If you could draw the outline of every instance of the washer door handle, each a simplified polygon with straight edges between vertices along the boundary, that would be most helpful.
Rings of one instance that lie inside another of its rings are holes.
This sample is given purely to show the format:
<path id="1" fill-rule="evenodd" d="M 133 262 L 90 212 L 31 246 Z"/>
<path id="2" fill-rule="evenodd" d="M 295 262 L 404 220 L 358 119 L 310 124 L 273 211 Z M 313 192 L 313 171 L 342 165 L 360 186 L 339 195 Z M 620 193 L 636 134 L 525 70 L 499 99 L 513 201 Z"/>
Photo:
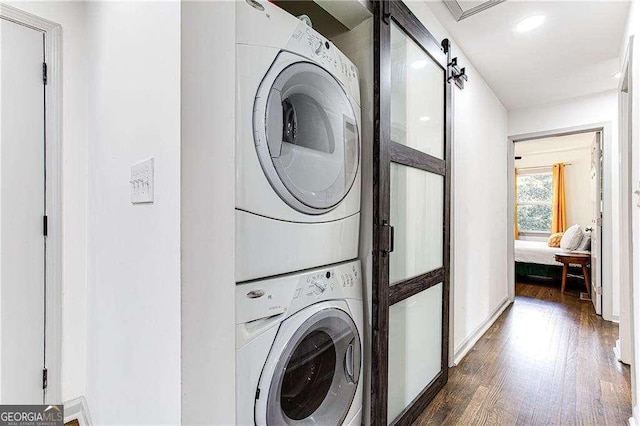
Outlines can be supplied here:
<path id="1" fill-rule="evenodd" d="M 345 373 L 348 381 L 353 384 L 355 383 L 354 372 L 354 339 L 352 339 L 347 348 L 345 356 Z"/>

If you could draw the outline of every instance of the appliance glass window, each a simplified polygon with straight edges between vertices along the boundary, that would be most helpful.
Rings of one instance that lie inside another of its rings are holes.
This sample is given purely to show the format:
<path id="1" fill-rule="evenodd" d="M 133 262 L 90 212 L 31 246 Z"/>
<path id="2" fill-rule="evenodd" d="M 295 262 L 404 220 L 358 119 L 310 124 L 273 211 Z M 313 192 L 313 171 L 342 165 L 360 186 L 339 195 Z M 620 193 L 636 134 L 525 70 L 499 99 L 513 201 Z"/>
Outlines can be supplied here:
<path id="1" fill-rule="evenodd" d="M 277 355 L 277 361 L 273 375 L 269 379 L 269 389 L 266 410 L 266 424 L 304 425 L 309 424 L 342 424 L 352 403 L 359 382 L 361 363 L 360 339 L 357 328 L 349 315 L 341 309 L 328 308 L 317 312 L 302 323 L 288 340 L 287 346 Z"/>
<path id="2" fill-rule="evenodd" d="M 326 210 L 336 206 L 348 193 L 356 177 L 359 158 L 359 141 L 357 120 L 351 103 L 340 83 L 330 74 L 319 66 L 306 62 L 298 62 L 284 68 L 275 79 L 267 98 L 265 118 L 265 131 L 270 159 L 260 158 L 264 169 L 266 160 L 271 162 L 277 176 L 267 174 L 268 180 L 279 179 L 290 194 L 307 208 Z M 284 201 L 296 208 L 287 198 L 280 194 Z"/>
<path id="3" fill-rule="evenodd" d="M 315 330 L 306 336 L 298 345 L 294 351 L 285 369 L 281 392 L 281 406 L 285 415 L 294 420 L 302 420 L 314 413 L 324 400 L 332 384 L 336 363 L 336 349 L 332 339 L 325 331 Z"/>

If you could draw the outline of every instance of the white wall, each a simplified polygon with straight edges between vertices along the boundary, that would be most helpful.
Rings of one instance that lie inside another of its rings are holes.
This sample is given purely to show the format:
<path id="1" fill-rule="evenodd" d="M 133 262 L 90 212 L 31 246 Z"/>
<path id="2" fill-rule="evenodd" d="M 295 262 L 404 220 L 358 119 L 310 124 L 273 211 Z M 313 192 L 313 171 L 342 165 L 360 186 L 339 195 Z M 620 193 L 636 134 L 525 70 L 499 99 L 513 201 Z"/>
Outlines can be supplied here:
<path id="1" fill-rule="evenodd" d="M 234 210 L 235 196 L 235 4 L 231 2 L 193 2 L 182 2 L 182 167 L 182 192 L 181 196 L 182 224 L 182 424 L 235 424 L 235 419 L 235 233 Z"/>
<path id="2" fill-rule="evenodd" d="M 516 168 L 541 167 L 547 167 L 557 163 L 563 163 L 567 164 L 565 168 L 566 200 L 567 225 L 579 224 L 583 228 L 590 226 L 592 213 L 591 196 L 591 148 L 589 143 L 594 139 L 594 133 L 579 135 L 586 139 L 587 145 L 579 148 L 569 149 L 562 149 L 562 138 L 548 139 L 515 143 L 515 155 L 524 157 L 516 162 Z M 527 153 L 520 152 L 523 144 L 528 144 Z"/>
<path id="3" fill-rule="evenodd" d="M 540 131 L 557 129 L 601 122 L 617 120 L 617 95 L 615 91 L 609 91 L 588 96 L 570 99 L 564 101 L 526 108 L 516 109 L 509 111 L 508 131 L 510 136 Z M 614 131 L 615 139 L 617 139 L 617 127 Z"/>
<path id="4" fill-rule="evenodd" d="M 619 258 L 619 247 L 612 243 L 612 236 L 619 235 L 619 194 L 612 185 L 619 180 L 618 133 L 618 92 L 611 91 L 554 103 L 509 111 L 509 135 L 514 136 L 531 133 L 542 132 L 598 124 L 609 123 L 604 135 L 603 148 L 604 163 L 603 178 L 605 205 L 603 217 L 603 318 L 616 321 L 619 317 L 620 285 L 620 269 L 614 265 L 613 261 Z M 611 291 L 606 290 L 609 285 Z M 611 206 L 608 210 L 605 206 Z"/>
<path id="5" fill-rule="evenodd" d="M 89 275 L 87 397 L 94 424 L 179 424 L 180 418 L 180 2 L 88 2 L 87 6 L 87 58 L 89 65 Z M 131 205 L 130 200 L 130 166 L 149 157 L 155 157 L 155 203 L 148 205 Z"/>
<path id="6" fill-rule="evenodd" d="M 507 242 L 512 236 L 506 230 L 507 210 L 505 200 L 507 196 L 507 158 L 504 142 L 507 138 L 507 112 L 490 88 L 435 17 L 424 1 L 408 1 L 407 5 L 437 39 L 449 38 L 453 43 L 453 55 L 458 57 L 458 63 L 466 67 L 469 80 L 463 91 L 454 88 L 454 127 L 452 183 L 452 257 L 451 282 L 453 323 L 452 334 L 452 359 L 458 361 L 482 334 L 495 315 L 508 301 Z"/>
<path id="7" fill-rule="evenodd" d="M 87 283 L 87 135 L 87 79 L 85 6 L 84 2 L 28 1 L 12 1 L 7 4 L 62 25 L 62 67 L 63 71 L 62 92 L 62 165 L 62 216 L 63 284 L 62 363 L 61 382 L 62 401 L 68 401 L 84 394 L 86 377 Z"/>

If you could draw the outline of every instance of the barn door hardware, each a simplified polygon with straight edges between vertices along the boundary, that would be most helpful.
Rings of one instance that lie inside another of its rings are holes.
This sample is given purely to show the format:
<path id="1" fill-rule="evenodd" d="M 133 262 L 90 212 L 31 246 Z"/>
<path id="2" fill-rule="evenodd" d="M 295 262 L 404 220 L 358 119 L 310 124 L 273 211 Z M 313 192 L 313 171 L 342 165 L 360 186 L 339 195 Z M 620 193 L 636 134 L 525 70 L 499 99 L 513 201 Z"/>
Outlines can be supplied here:
<path id="1" fill-rule="evenodd" d="M 391 226 L 387 220 L 383 220 L 380 232 L 381 232 L 380 249 L 383 253 L 385 255 L 394 251 L 394 230 L 393 226 Z"/>
<path id="2" fill-rule="evenodd" d="M 441 44 L 443 50 L 447 55 L 447 82 L 451 83 L 453 81 L 459 89 L 464 89 L 464 82 L 468 80 L 465 67 L 460 68 L 457 62 L 457 58 L 451 58 L 451 47 L 449 39 L 444 39 Z"/>
<path id="3" fill-rule="evenodd" d="M 457 63 L 457 58 L 453 58 L 449 63 L 448 66 L 450 74 L 448 78 L 449 82 L 453 81 L 459 89 L 464 89 L 464 82 L 469 80 L 467 74 L 466 76 L 466 71 L 465 67 L 460 68 Z"/>
<path id="4" fill-rule="evenodd" d="M 389 24 L 390 24 L 391 8 L 390 0 L 382 0 L 382 19 L 384 23 Z"/>

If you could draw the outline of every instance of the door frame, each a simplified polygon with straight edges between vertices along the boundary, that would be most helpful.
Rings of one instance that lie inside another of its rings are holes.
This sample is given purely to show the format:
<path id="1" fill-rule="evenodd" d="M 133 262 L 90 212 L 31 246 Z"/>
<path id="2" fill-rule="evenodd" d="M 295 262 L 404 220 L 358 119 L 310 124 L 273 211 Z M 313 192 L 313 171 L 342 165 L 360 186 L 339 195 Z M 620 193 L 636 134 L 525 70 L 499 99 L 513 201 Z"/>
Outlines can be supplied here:
<path id="1" fill-rule="evenodd" d="M 44 32 L 44 50 L 47 67 L 47 83 L 45 87 L 45 121 L 46 149 L 45 156 L 46 178 L 46 212 L 48 219 L 48 230 L 46 240 L 46 299 L 45 332 L 46 340 L 45 353 L 48 385 L 44 397 L 44 403 L 58 404 L 62 402 L 61 374 L 62 356 L 62 198 L 62 42 L 62 29 L 61 25 L 5 4 L 0 3 L 0 18 Z"/>
<path id="2" fill-rule="evenodd" d="M 634 233 L 638 231 L 634 229 L 633 218 L 635 213 L 634 196 L 634 182 L 639 178 L 633 174 L 636 172 L 634 149 L 632 142 L 634 117 L 633 100 L 632 96 L 634 87 L 632 66 L 633 62 L 633 56 L 634 36 L 630 36 L 628 42 L 622 64 L 620 81 L 617 89 L 618 93 L 619 129 L 620 188 L 620 233 L 622 246 L 620 253 L 620 322 L 619 337 L 614 348 L 618 360 L 626 364 L 632 364 L 635 350 L 633 344 L 634 338 L 633 313 L 634 309 L 633 302 L 634 293 L 633 289 L 634 275 Z M 630 373 L 634 376 L 634 369 L 632 368 Z M 622 116 L 626 110 L 626 116 Z"/>
<path id="3" fill-rule="evenodd" d="M 612 130 L 613 126 L 610 121 L 590 124 L 508 136 L 507 141 L 507 177 L 508 181 L 507 190 L 507 238 L 509 297 L 512 303 L 515 299 L 515 247 L 513 233 L 515 218 L 515 169 L 514 146 L 517 142 L 583 133 L 596 132 L 601 132 L 601 142 L 603 161 L 602 175 L 603 183 L 603 215 L 601 249 L 602 316 L 605 320 L 613 321 L 612 310 L 613 300 L 611 280 L 612 276 L 612 261 L 611 256 L 612 232 L 611 228 L 612 218 L 612 192 L 611 169 L 612 168 L 610 150 L 612 146 Z M 602 253 L 608 254 L 603 257 Z"/>
<path id="4" fill-rule="evenodd" d="M 383 0 L 374 4 L 373 37 L 374 41 L 373 146 L 373 257 L 372 268 L 371 391 L 371 424 L 377 424 L 409 424 L 415 420 L 447 382 L 448 378 L 450 341 L 449 336 L 451 322 L 449 308 L 450 304 L 451 244 L 451 180 L 453 125 L 453 84 L 450 80 L 449 57 L 440 43 L 402 1 Z M 443 267 L 397 284 L 392 288 L 389 284 L 389 253 L 393 250 L 388 246 L 391 237 L 390 223 L 390 165 L 394 157 L 401 164 L 444 176 L 443 201 Z M 391 141 L 390 114 L 390 97 L 391 84 L 390 75 L 380 71 L 391 66 L 390 26 L 393 21 L 445 71 L 444 83 L 444 160 L 437 159 L 414 149 Z M 442 282 L 441 370 L 395 419 L 388 419 L 388 364 L 389 312 L 390 306 L 428 289 Z M 436 58 L 441 54 L 445 55 L 444 62 Z"/>

